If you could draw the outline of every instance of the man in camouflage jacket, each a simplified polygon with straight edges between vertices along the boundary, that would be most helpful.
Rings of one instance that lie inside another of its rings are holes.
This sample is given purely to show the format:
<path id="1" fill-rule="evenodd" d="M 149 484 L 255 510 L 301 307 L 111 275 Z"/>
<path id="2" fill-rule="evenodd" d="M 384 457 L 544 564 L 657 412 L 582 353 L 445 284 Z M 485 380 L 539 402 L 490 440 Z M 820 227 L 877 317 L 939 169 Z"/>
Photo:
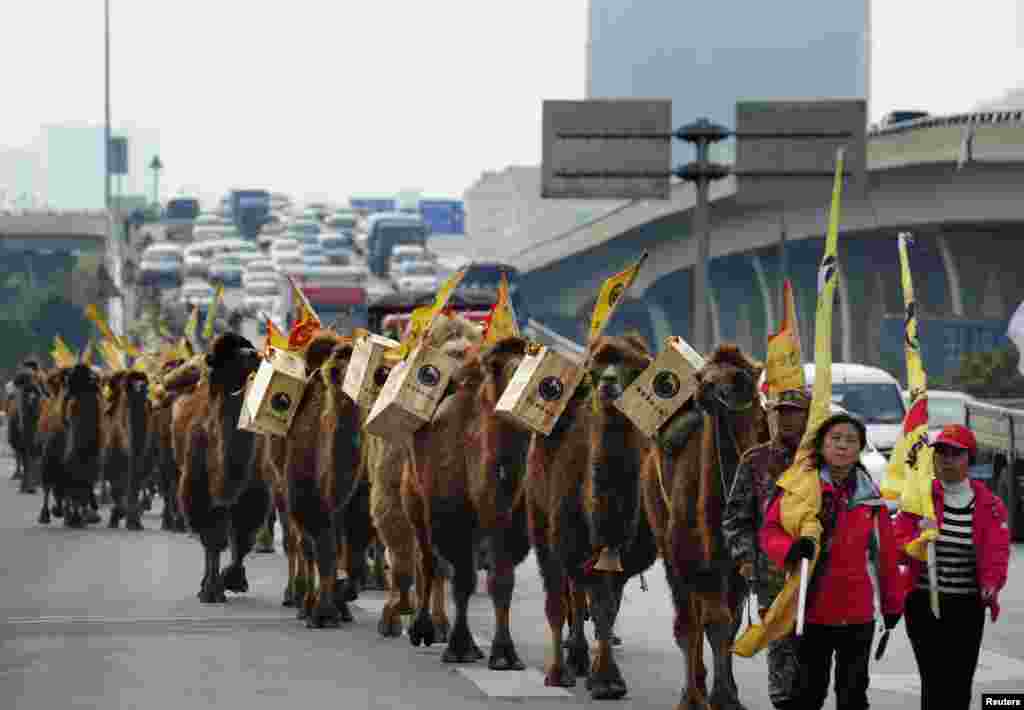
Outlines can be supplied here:
<path id="1" fill-rule="evenodd" d="M 786 577 L 759 548 L 758 535 L 765 512 L 777 491 L 776 480 L 791 464 L 805 430 L 811 398 L 807 390 L 782 391 L 769 405 L 769 415 L 772 426 L 772 441 L 749 449 L 741 459 L 726 506 L 723 519 L 723 531 L 731 556 L 739 566 L 740 572 L 748 581 L 756 598 L 762 619 L 783 586 Z M 769 679 L 769 695 L 774 707 L 780 709 L 791 708 L 798 693 L 801 674 L 797 658 L 795 637 L 790 636 L 770 643 L 768 651 Z"/>

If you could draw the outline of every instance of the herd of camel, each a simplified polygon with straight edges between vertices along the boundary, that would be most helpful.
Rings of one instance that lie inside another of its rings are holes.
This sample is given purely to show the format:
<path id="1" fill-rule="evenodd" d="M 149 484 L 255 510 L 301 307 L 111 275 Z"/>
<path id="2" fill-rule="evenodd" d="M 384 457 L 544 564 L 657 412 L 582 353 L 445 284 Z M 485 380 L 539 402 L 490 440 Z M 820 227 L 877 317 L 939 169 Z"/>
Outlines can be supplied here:
<path id="1" fill-rule="evenodd" d="M 308 381 L 286 438 L 238 428 L 244 395 L 265 354 L 236 332 L 217 335 L 206 352 L 166 362 L 158 375 L 129 370 L 103 372 L 87 364 L 19 370 L 8 406 L 10 440 L 26 470 L 44 488 L 39 524 L 61 515 L 69 527 L 98 521 L 97 484 L 104 481 L 112 498 L 109 525 L 140 529 L 146 489 L 154 481 L 164 501 L 163 528 L 192 530 L 203 548 L 203 570 L 197 598 L 204 603 L 225 602 L 225 591 L 248 592 L 244 562 L 271 515 L 281 522 L 289 566 L 284 600 L 310 628 L 331 627 L 353 620 L 348 605 L 366 587 L 369 547 L 386 548 L 388 597 L 377 626 L 382 637 L 402 636 L 402 615 L 414 615 L 406 632 L 413 645 L 445 642 L 444 663 L 474 662 L 485 657 L 469 630 L 468 605 L 477 583 L 479 548 L 487 549 L 487 591 L 494 605 L 495 630 L 487 665 L 494 670 L 522 670 L 509 619 L 517 566 L 533 551 L 542 576 L 550 641 L 545 684 L 570 688 L 582 676 L 593 699 L 622 698 L 628 689 L 612 653 L 613 629 L 626 582 L 662 559 L 675 611 L 674 633 L 686 663 L 680 708 L 741 708 L 732 667 L 732 648 L 748 588 L 725 551 L 720 529 L 723 499 L 744 451 L 769 439 L 767 417 L 755 389 L 762 365 L 731 344 L 719 345 L 696 375 L 697 391 L 652 440 L 612 404 L 655 357 L 639 335 L 603 336 L 590 348 L 589 370 L 549 436 L 534 434 L 495 414 L 495 405 L 531 345 L 519 336 L 484 346 L 481 327 L 455 313 L 442 314 L 426 337 L 461 361 L 432 419 L 409 438 L 384 439 L 363 431 L 368 412 L 342 391 L 354 338 L 329 330 L 318 331 L 304 352 Z M 714 681 L 709 693 L 703 656 L 705 637 L 714 652 Z M 591 650 L 583 629 L 585 618 L 593 622 L 595 644 Z M 454 623 L 448 620 L 447 587 L 454 601 Z M 223 550 L 230 549 L 230 563 L 221 568 Z"/>

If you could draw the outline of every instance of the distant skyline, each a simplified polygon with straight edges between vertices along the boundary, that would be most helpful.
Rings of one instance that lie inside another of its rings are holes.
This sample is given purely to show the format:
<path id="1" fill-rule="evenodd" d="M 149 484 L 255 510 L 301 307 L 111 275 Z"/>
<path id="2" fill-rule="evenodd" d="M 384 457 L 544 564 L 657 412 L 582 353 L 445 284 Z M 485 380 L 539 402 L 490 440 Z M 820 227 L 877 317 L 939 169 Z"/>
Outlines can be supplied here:
<path id="1" fill-rule="evenodd" d="M 459 196 L 486 170 L 540 163 L 541 103 L 544 98 L 582 99 L 585 87 L 586 0 L 530 0 L 499 4 L 449 0 L 426 4 L 379 0 L 373 3 L 325 3 L 297 0 L 265 12 L 234 4 L 182 0 L 158 14 L 147 4 L 111 0 L 112 113 L 115 126 L 128 122 L 154 131 L 165 167 L 160 182 L 165 199 L 183 187 L 209 200 L 233 186 L 257 186 L 290 194 L 298 203 L 324 197 L 340 202 L 356 192 L 393 194 L 415 184 L 431 195 Z M 1024 62 L 1024 17 L 1015 0 L 986 0 L 984 12 L 964 12 L 962 6 L 911 0 L 895 3 L 873 0 L 871 7 L 871 120 L 897 108 L 923 109 L 938 114 L 968 111 L 1021 85 Z M 5 7 L 5 25 L 11 28 L 0 48 L 0 66 L 18 68 L 5 74 L 0 152 L 29 148 L 43 125 L 71 122 L 103 125 L 103 1 L 37 0 Z M 148 191 L 149 173 L 132 180 Z M 0 181 L 10 171 L 0 164 Z"/>

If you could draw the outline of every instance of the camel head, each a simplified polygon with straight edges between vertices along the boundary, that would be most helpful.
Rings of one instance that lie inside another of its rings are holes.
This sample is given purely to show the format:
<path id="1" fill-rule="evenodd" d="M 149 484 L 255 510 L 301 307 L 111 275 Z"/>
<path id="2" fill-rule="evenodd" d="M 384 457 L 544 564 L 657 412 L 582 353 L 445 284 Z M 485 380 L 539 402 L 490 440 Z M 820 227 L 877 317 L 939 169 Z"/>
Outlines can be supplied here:
<path id="1" fill-rule="evenodd" d="M 591 368 L 589 372 L 594 388 L 593 396 L 599 408 L 608 412 L 612 412 L 615 401 L 619 399 L 625 390 L 651 363 L 653 359 L 645 339 L 638 335 L 603 336 L 594 344 Z"/>
<path id="2" fill-rule="evenodd" d="M 752 407 L 759 406 L 756 387 L 756 383 L 763 369 L 762 365 L 748 358 L 737 346 L 730 344 L 722 344 L 717 347 L 711 357 L 695 375 L 698 385 L 696 400 L 706 413 L 736 414 L 750 411 Z"/>
<path id="3" fill-rule="evenodd" d="M 228 393 L 240 390 L 245 384 L 249 375 L 257 370 L 261 361 L 260 354 L 250 341 L 237 333 L 229 332 L 220 335 L 214 340 L 205 358 L 210 374 L 210 385 L 224 388 Z"/>

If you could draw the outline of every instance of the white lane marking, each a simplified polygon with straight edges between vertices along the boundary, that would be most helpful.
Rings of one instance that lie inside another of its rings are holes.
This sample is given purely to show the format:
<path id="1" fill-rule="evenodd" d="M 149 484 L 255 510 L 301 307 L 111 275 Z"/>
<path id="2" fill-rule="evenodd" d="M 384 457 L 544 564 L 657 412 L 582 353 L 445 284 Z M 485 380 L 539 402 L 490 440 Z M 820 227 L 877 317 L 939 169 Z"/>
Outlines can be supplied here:
<path id="1" fill-rule="evenodd" d="M 534 668 L 528 668 L 523 671 L 495 671 L 482 667 L 459 667 L 456 671 L 474 683 L 482 692 L 490 697 L 511 698 L 558 697 L 575 697 L 565 688 L 544 686 L 544 674 Z"/>

